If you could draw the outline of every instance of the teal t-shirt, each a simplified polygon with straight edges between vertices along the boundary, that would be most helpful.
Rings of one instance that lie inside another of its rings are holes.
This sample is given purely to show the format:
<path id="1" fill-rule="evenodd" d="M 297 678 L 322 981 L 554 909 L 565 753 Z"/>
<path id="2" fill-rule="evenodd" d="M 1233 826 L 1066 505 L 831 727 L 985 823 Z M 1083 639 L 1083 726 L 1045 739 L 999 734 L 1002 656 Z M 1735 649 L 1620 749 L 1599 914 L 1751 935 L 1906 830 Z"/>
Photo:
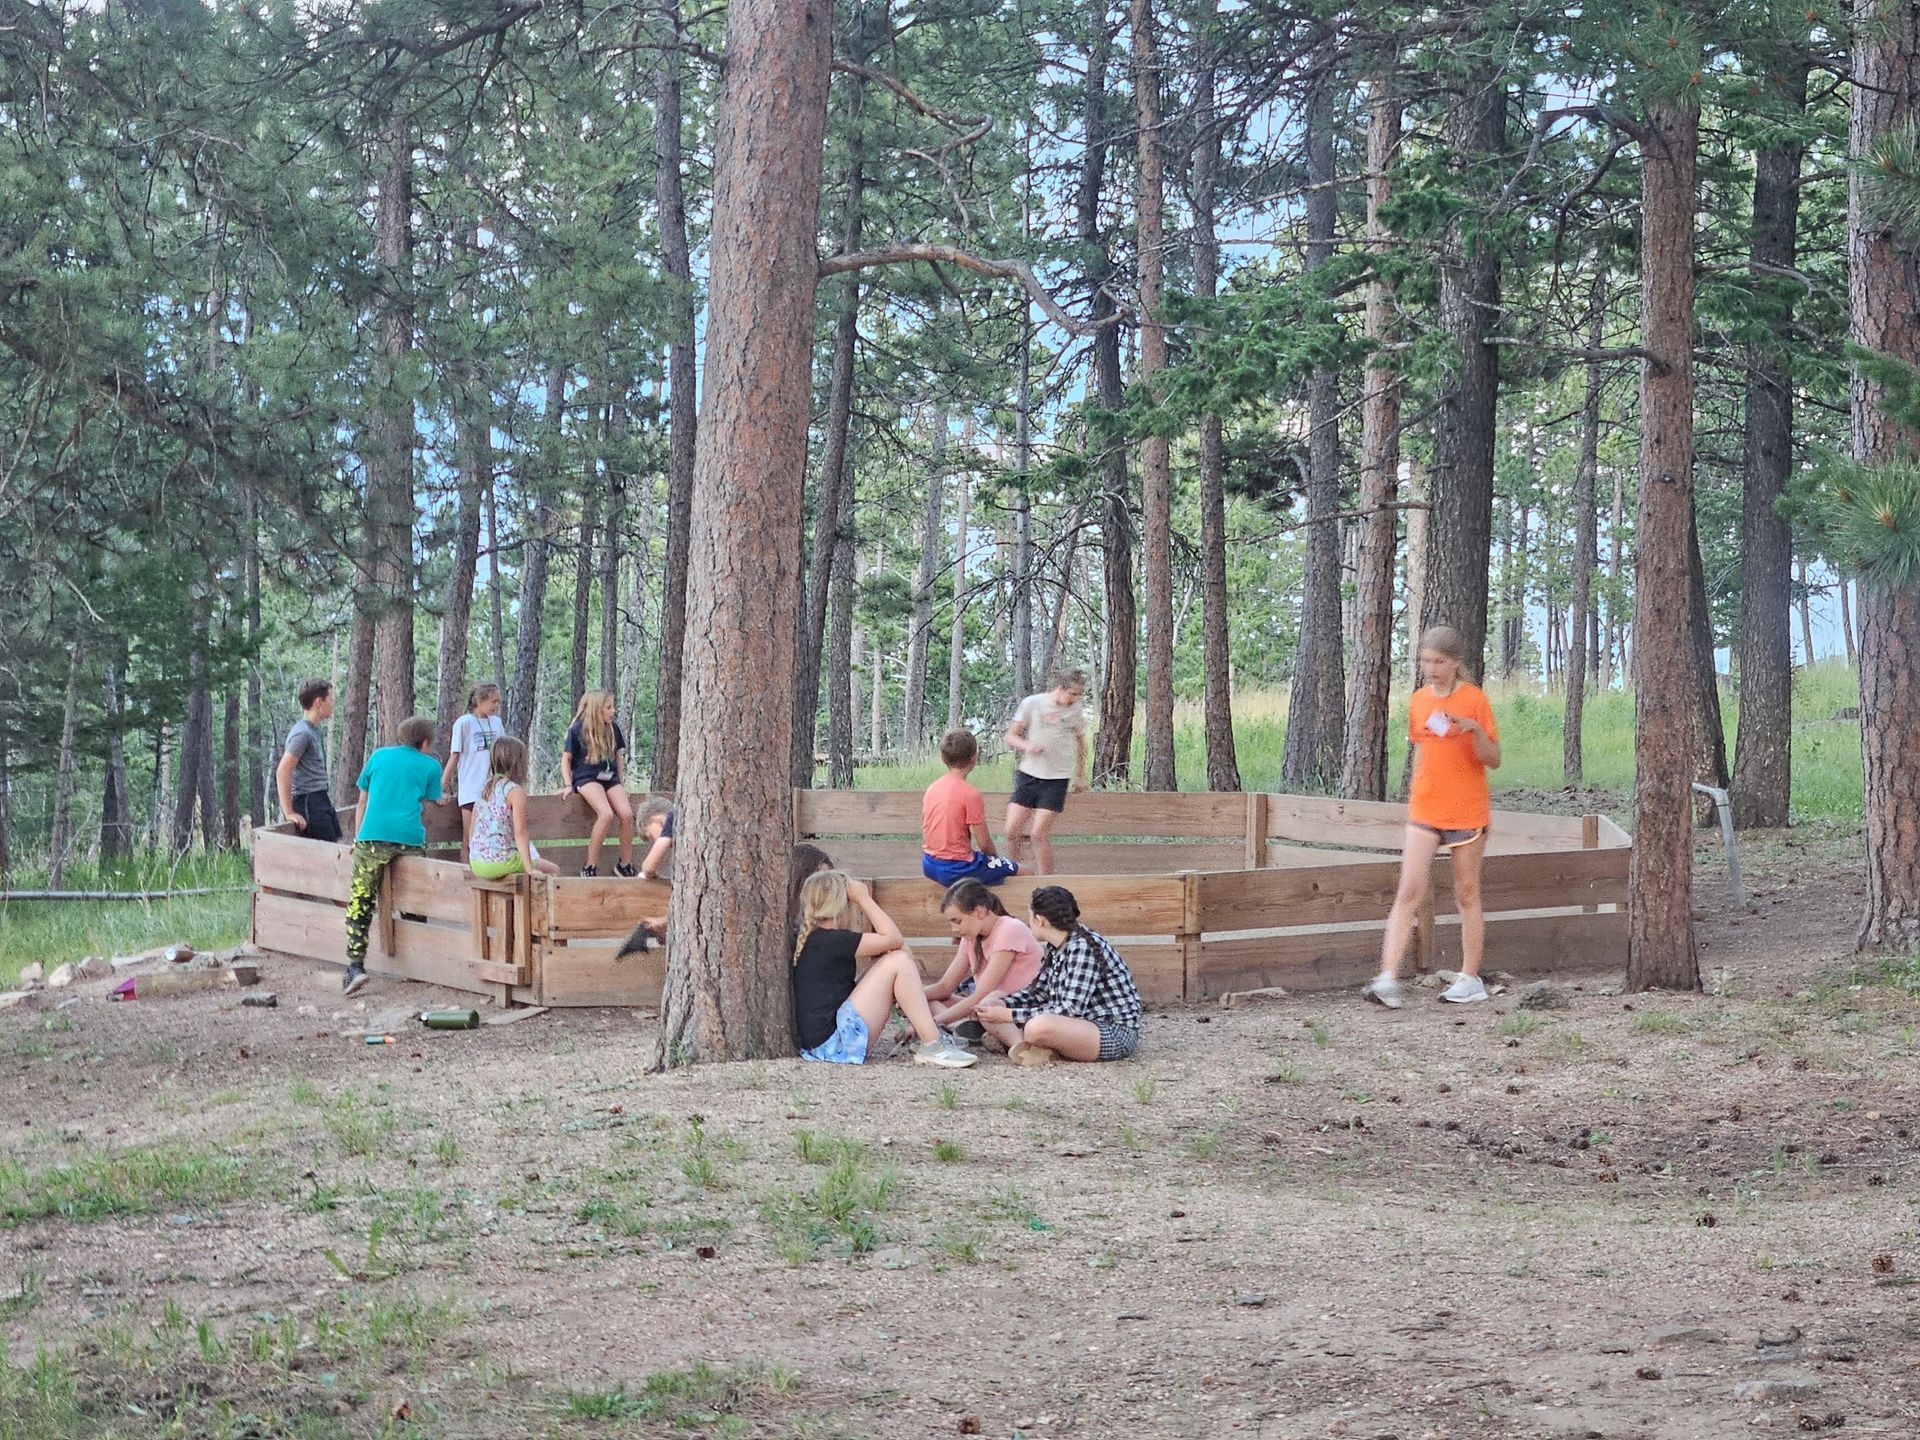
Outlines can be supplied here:
<path id="1" fill-rule="evenodd" d="M 358 778 L 356 787 L 368 793 L 357 836 L 359 840 L 423 846 L 426 838 L 421 813 L 421 802 L 442 798 L 442 765 L 428 754 L 405 746 L 394 745 L 378 748 L 368 758 Z"/>

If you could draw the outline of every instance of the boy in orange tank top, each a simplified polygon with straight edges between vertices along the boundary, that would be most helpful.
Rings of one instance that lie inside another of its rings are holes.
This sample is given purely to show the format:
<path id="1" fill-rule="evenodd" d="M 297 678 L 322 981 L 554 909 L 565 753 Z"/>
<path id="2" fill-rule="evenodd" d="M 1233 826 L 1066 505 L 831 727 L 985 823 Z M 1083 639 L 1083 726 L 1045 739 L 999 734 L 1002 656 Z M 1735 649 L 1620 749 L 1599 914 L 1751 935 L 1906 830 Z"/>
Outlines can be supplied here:
<path id="1" fill-rule="evenodd" d="M 1472 1003 L 1488 998 L 1479 974 L 1483 958 L 1485 925 L 1480 896 L 1480 878 L 1491 811 L 1487 773 L 1502 763 L 1497 727 L 1486 693 L 1461 677 L 1464 644 L 1453 628 L 1439 625 L 1426 631 L 1420 643 L 1420 664 L 1427 683 L 1412 697 L 1409 712 L 1409 736 L 1414 752 L 1403 863 L 1395 900 L 1385 928 L 1381 973 L 1362 991 L 1366 998 L 1391 1009 L 1404 1003 L 1398 978 L 1419 912 L 1427 897 L 1434 857 L 1445 851 L 1451 858 L 1453 888 L 1461 920 L 1462 975 L 1440 997 L 1447 1002 Z"/>

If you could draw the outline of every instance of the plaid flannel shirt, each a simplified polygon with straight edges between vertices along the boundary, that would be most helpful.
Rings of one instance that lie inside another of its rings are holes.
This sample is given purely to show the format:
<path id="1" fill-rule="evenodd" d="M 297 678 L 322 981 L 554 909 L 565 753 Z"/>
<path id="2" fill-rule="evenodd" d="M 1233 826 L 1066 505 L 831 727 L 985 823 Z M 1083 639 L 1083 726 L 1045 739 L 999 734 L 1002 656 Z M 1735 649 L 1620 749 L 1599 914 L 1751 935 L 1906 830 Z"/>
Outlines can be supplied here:
<path id="1" fill-rule="evenodd" d="M 1141 1022 L 1141 1001 L 1127 965 L 1102 935 L 1078 926 L 1063 945 L 1046 945 L 1042 968 L 1031 985 L 1002 999 L 1016 1023 L 1024 1025 L 1036 1014 L 1050 1013 L 1138 1030 Z"/>

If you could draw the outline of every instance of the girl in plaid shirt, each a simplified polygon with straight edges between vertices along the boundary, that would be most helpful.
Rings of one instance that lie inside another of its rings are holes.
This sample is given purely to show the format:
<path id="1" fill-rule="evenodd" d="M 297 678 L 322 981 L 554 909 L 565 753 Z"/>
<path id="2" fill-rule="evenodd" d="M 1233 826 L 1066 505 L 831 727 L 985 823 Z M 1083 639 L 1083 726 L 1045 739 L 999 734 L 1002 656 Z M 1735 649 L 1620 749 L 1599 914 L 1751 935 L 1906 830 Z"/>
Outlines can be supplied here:
<path id="1" fill-rule="evenodd" d="M 977 1009 L 976 1016 L 1008 1049 L 1010 1059 L 1021 1065 L 1045 1065 L 1058 1058 L 1086 1062 L 1117 1060 L 1131 1056 L 1137 1047 L 1142 1003 L 1126 963 L 1104 937 L 1079 922 L 1079 910 L 1073 894 L 1061 886 L 1038 887 L 1031 896 L 1030 929 L 1046 945 L 1043 965 L 1032 985 Z"/>

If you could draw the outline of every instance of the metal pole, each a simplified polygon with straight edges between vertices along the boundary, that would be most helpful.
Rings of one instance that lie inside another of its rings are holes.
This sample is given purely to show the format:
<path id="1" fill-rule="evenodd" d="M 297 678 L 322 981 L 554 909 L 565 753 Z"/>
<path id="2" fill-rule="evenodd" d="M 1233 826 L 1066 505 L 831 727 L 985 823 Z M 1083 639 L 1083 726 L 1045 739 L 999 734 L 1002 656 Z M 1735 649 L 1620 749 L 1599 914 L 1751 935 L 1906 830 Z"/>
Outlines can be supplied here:
<path id="1" fill-rule="evenodd" d="M 1730 800 L 1727 790 L 1695 782 L 1691 790 L 1709 797 L 1715 803 L 1729 870 L 1729 881 L 1732 900 L 1736 909 L 1742 909 L 1746 906 Z"/>

